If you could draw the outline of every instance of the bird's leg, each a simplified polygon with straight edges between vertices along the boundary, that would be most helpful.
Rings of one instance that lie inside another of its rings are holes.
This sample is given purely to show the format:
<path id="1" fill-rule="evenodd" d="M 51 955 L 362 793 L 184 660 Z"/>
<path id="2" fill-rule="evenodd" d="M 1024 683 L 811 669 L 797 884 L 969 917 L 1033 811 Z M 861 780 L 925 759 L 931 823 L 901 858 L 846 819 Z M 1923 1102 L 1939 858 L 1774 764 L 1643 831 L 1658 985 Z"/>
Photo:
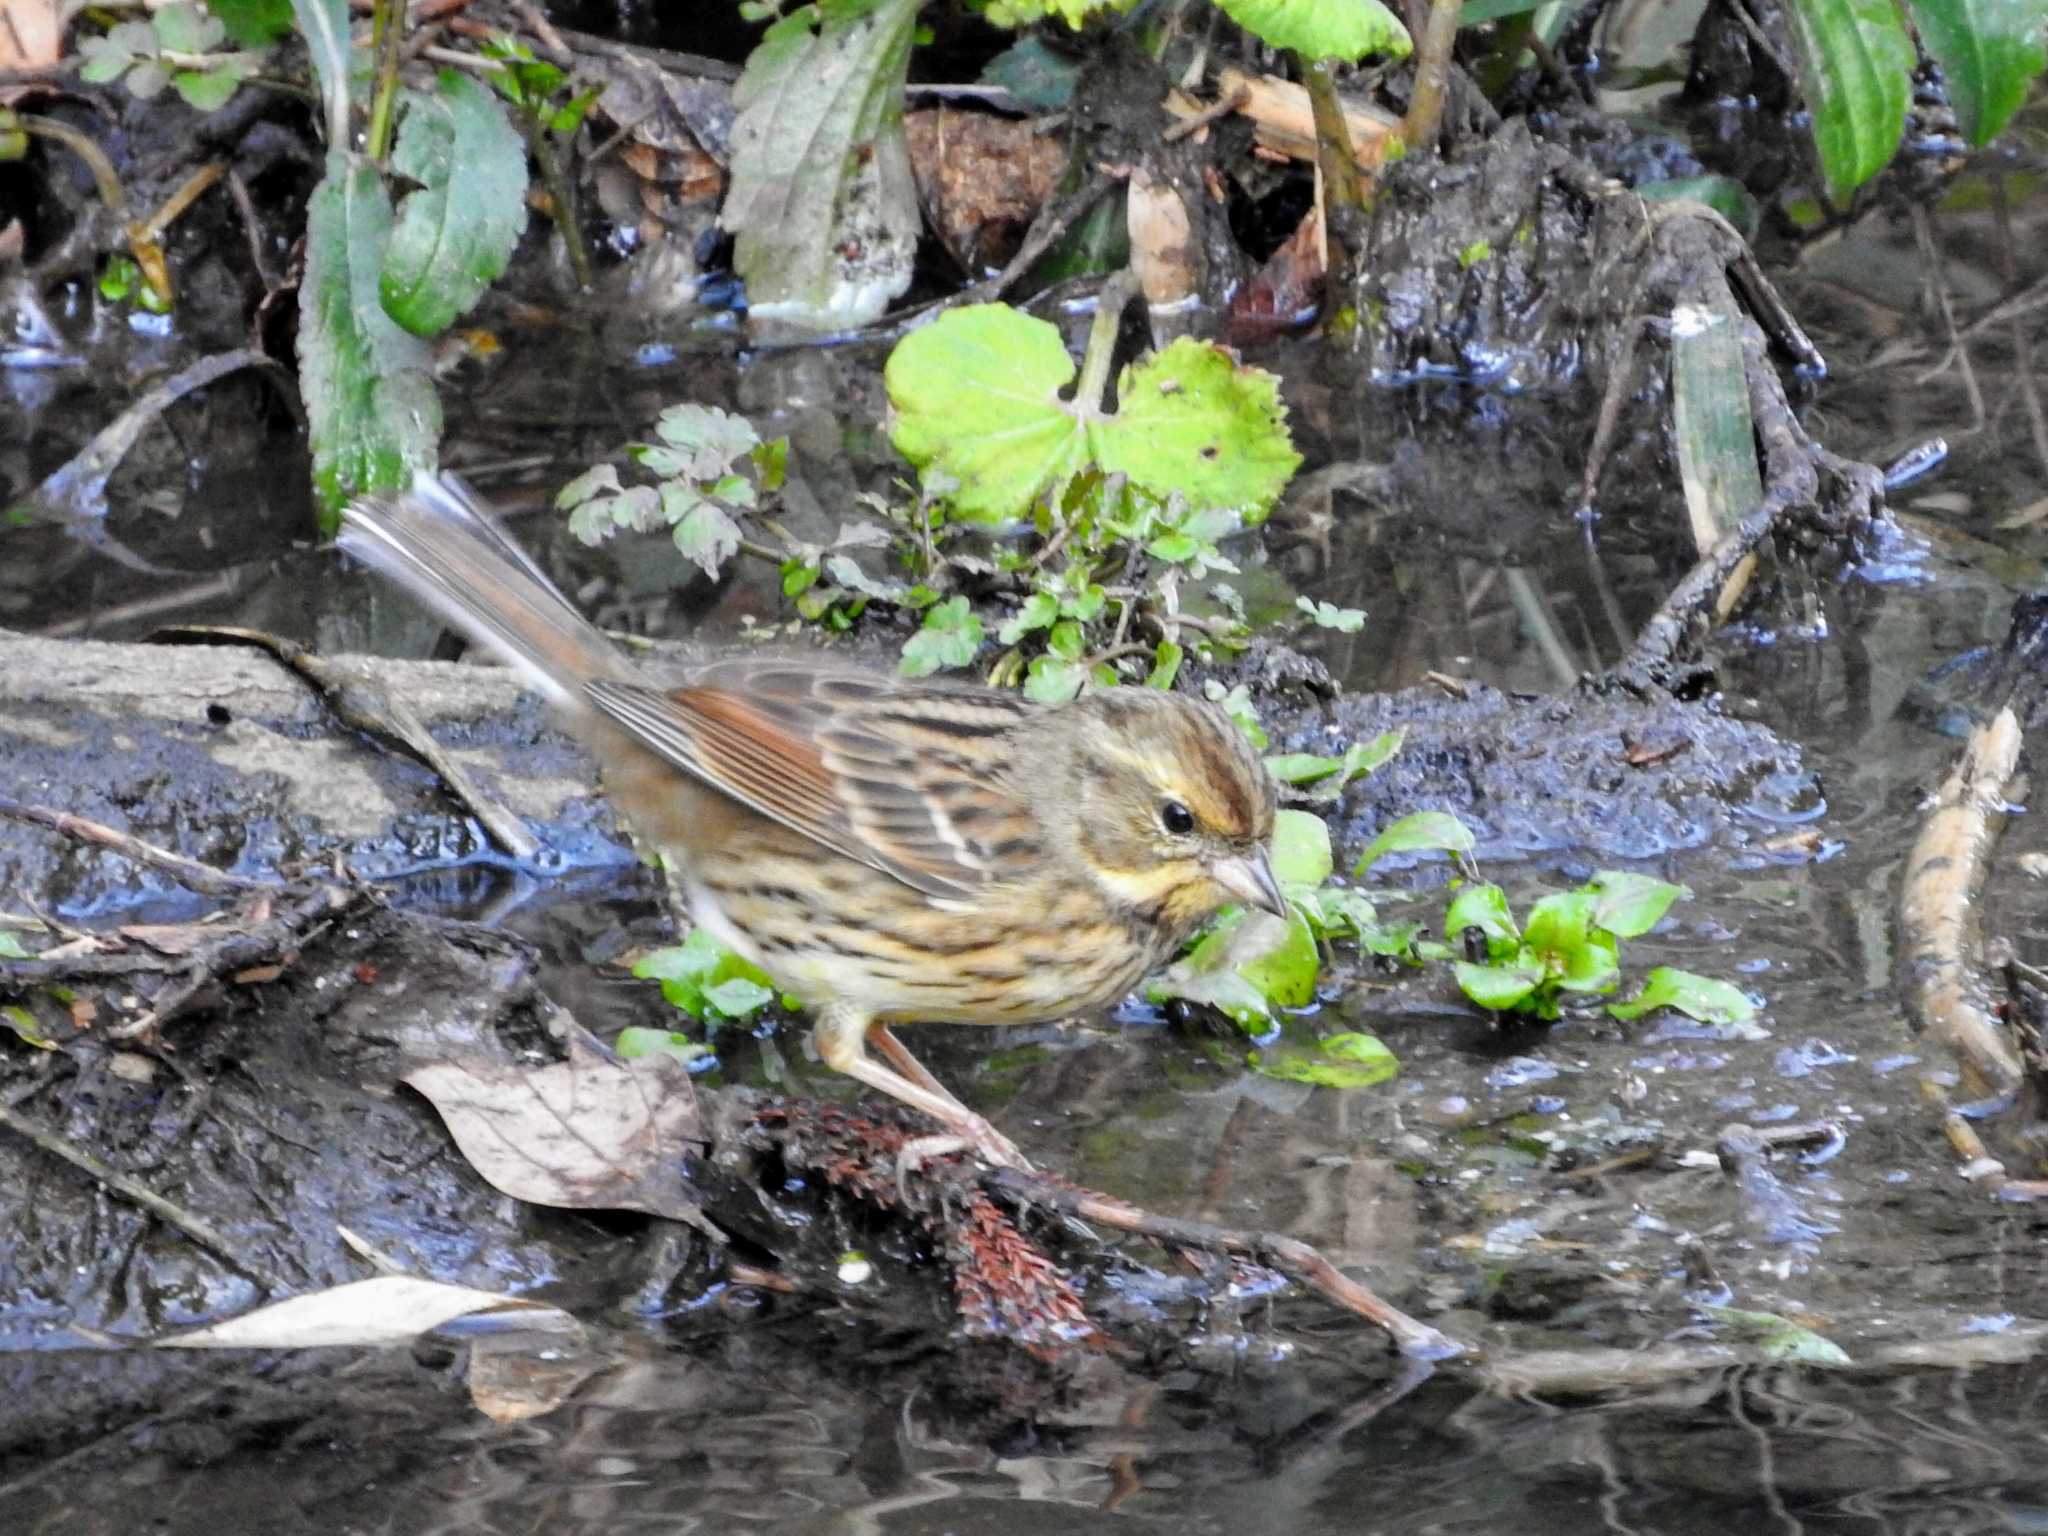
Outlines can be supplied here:
<path id="1" fill-rule="evenodd" d="M 858 1009 L 833 1005 L 820 1014 L 812 1035 L 820 1057 L 832 1068 L 917 1109 L 941 1123 L 988 1163 L 1029 1171 L 1030 1166 L 1021 1153 L 984 1118 L 961 1105 L 888 1031 Z M 912 1167 L 939 1150 L 928 1146 L 919 1152 L 920 1143 L 945 1138 L 918 1138 L 902 1149 Z M 865 1047 L 870 1037 L 898 1065 L 896 1070 L 868 1056 Z"/>
<path id="2" fill-rule="evenodd" d="M 944 1098 L 964 1113 L 973 1113 L 903 1045 L 884 1021 L 876 1020 L 869 1024 L 866 1031 L 866 1043 L 878 1049 L 896 1071 L 925 1089 Z"/>

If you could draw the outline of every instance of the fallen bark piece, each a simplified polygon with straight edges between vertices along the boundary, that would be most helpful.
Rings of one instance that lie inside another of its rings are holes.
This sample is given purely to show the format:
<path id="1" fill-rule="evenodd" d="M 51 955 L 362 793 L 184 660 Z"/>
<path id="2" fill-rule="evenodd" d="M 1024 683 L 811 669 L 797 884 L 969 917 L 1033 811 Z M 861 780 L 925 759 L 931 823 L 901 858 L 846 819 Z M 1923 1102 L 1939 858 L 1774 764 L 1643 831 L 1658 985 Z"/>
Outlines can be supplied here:
<path id="1" fill-rule="evenodd" d="M 1970 1091 L 1980 1097 L 2006 1096 L 2019 1087 L 2023 1073 L 2018 1054 L 1992 1009 L 1970 921 L 1971 896 L 1981 877 L 1998 817 L 2009 809 L 2021 738 L 2017 717 L 2009 707 L 1972 733 L 1955 768 L 1941 788 L 1908 859 L 1899 910 L 1902 959 L 1901 986 L 1914 1024 L 1943 1043 L 1961 1064 Z"/>

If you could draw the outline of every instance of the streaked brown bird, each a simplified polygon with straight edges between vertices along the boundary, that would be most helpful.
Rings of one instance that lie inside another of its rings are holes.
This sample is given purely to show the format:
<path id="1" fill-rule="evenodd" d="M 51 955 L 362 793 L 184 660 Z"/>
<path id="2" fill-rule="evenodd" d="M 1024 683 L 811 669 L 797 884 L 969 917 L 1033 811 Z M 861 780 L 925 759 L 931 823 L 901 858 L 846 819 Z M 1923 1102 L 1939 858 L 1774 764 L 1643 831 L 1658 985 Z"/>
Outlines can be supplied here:
<path id="1" fill-rule="evenodd" d="M 558 708 L 605 768 L 611 793 L 651 841 L 682 868 L 695 920 L 816 1012 L 815 1047 L 827 1064 L 928 1114 L 990 1161 L 1028 1167 L 1006 1138 L 957 1100 L 890 1032 L 901 1021 L 1005 1024 L 1058 1018 L 1119 1000 L 1223 904 L 1238 900 L 1284 915 L 1286 906 L 1268 860 L 1277 797 L 1270 775 L 1228 715 L 1210 704 L 1154 690 L 1119 687 L 1048 707 L 999 691 L 910 681 L 786 656 L 730 659 L 685 670 L 672 685 L 641 678 L 456 481 L 424 476 L 409 494 L 351 505 L 339 544 L 511 663 Z"/>

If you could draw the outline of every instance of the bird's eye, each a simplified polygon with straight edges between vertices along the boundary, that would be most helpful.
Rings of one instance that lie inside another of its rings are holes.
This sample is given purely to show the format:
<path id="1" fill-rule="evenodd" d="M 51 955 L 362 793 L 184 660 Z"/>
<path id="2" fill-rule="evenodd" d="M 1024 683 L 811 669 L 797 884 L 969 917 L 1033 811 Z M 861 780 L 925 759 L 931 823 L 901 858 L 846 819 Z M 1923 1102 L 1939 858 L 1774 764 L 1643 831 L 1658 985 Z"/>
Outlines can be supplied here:
<path id="1" fill-rule="evenodd" d="M 1175 836 L 1187 836 L 1195 830 L 1195 821 L 1192 813 L 1185 805 L 1177 801 L 1168 800 L 1162 806 L 1159 813 L 1161 825 L 1168 834 Z"/>

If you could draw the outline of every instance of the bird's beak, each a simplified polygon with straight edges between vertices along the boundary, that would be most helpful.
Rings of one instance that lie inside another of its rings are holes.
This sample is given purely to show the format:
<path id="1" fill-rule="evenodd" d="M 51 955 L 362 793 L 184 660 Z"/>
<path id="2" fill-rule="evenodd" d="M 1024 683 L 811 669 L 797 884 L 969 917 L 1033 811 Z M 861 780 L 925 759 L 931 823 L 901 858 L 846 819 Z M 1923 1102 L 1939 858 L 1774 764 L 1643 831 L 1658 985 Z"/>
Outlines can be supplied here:
<path id="1" fill-rule="evenodd" d="M 1211 866 L 1210 874 L 1217 883 L 1247 905 L 1261 909 L 1283 918 L 1289 915 L 1288 904 L 1272 869 L 1267 849 L 1261 848 L 1247 855 L 1221 860 Z"/>

